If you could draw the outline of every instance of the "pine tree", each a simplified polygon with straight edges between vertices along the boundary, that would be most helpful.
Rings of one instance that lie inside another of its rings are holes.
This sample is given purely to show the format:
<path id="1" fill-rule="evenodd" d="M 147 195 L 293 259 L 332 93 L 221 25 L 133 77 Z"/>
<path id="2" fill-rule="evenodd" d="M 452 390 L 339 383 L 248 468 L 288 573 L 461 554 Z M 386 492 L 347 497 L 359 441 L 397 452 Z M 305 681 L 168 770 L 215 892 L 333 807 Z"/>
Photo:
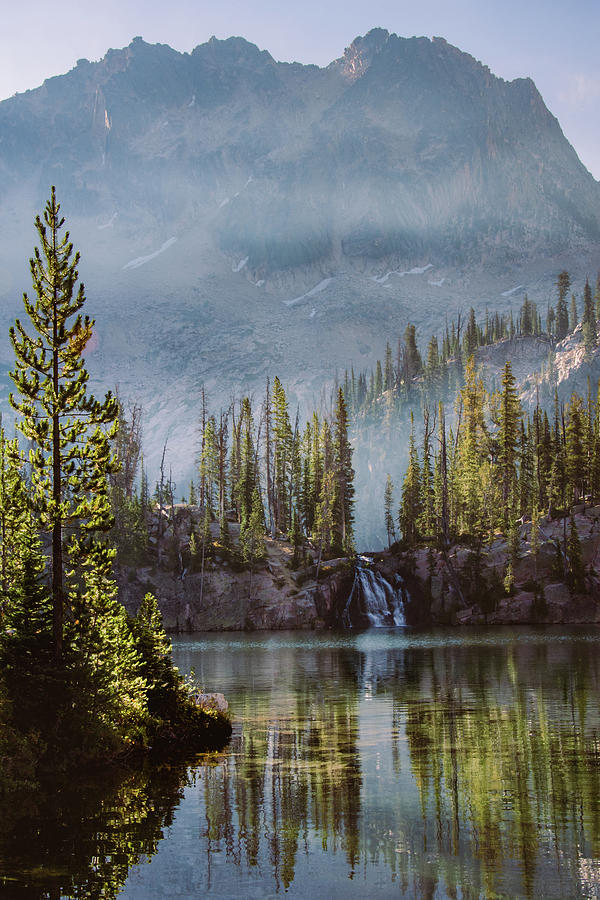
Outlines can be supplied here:
<path id="1" fill-rule="evenodd" d="M 315 511 L 313 531 L 313 541 L 319 545 L 316 579 L 318 579 L 323 553 L 329 553 L 333 544 L 334 520 L 335 483 L 333 470 L 326 468 L 323 475 L 319 499 Z"/>
<path id="2" fill-rule="evenodd" d="M 405 384 L 409 389 L 413 379 L 422 373 L 423 367 L 422 360 L 416 342 L 416 327 L 410 323 L 406 328 L 404 335 L 403 358 L 402 372 Z"/>
<path id="3" fill-rule="evenodd" d="M 523 418 L 520 424 L 519 449 L 520 464 L 519 477 L 519 507 L 521 516 L 528 515 L 532 505 L 532 499 L 534 495 L 534 455 L 533 451 L 531 427 L 526 428 Z"/>
<path id="4" fill-rule="evenodd" d="M 373 394 L 373 398 L 375 399 L 380 397 L 382 393 L 383 389 L 383 374 L 382 370 L 381 361 L 377 359 L 374 381 Z"/>
<path id="5" fill-rule="evenodd" d="M 521 309 L 520 320 L 520 330 L 522 335 L 529 335 L 533 334 L 535 329 L 533 304 L 529 302 L 527 295 L 525 295 L 523 305 Z"/>
<path id="6" fill-rule="evenodd" d="M 478 338 L 478 331 L 476 322 L 474 309 L 471 307 L 469 314 L 469 318 L 465 332 L 464 349 L 466 357 L 470 357 L 474 353 L 477 348 L 479 343 Z"/>
<path id="7" fill-rule="evenodd" d="M 582 318 L 584 343 L 588 361 L 597 343 L 597 331 L 596 318 L 589 280 L 586 280 L 584 291 L 584 306 Z"/>
<path id="8" fill-rule="evenodd" d="M 214 416 L 210 416 L 206 419 L 202 437 L 199 470 L 204 506 L 214 511 L 218 504 L 219 498 L 219 453 L 216 424 Z"/>
<path id="9" fill-rule="evenodd" d="M 395 528 L 393 514 L 393 493 L 394 485 L 390 474 L 388 472 L 384 494 L 384 515 L 386 531 L 388 539 L 388 547 L 391 547 L 392 541 L 395 540 Z"/>
<path id="10" fill-rule="evenodd" d="M 78 253 L 72 258 L 73 248 L 67 232 L 60 236 L 64 221 L 53 187 L 41 221 L 38 215 L 35 223 L 42 251 L 36 247 L 30 265 L 36 302 L 24 294 L 23 302 L 35 336 L 18 319 L 9 332 L 16 357 L 15 371 L 11 374 L 19 395 L 10 394 L 10 402 L 21 417 L 17 424 L 27 441 L 33 442 L 30 454 L 32 487 L 35 506 L 42 528 L 51 534 L 51 585 L 53 604 L 53 636 L 56 656 L 62 656 L 65 607 L 68 596 L 78 588 L 78 576 L 91 579 L 94 592 L 101 583 L 108 585 L 112 555 L 106 546 L 98 542 L 98 534 L 110 530 L 112 520 L 107 476 L 114 467 L 110 444 L 117 431 L 118 403 L 109 392 L 101 403 L 87 392 L 88 375 L 82 354 L 92 334 L 94 323 L 80 312 L 85 302 L 84 286 L 80 284 L 76 293 Z"/>
<path id="11" fill-rule="evenodd" d="M 578 314 L 576 298 L 574 293 L 572 293 L 571 298 L 570 310 L 569 317 L 569 331 L 573 332 L 576 328 L 579 323 L 579 318 Z"/>
<path id="12" fill-rule="evenodd" d="M 347 555 L 352 555 L 354 551 L 353 536 L 354 506 L 354 471 L 352 467 L 352 449 L 348 436 L 348 427 L 346 407 L 343 392 L 339 388 L 336 407 L 334 427 L 335 431 L 333 454 L 333 468 L 335 483 L 334 522 L 334 541 L 336 549 Z"/>
<path id="13" fill-rule="evenodd" d="M 404 539 L 410 547 L 415 544 L 417 537 L 417 527 L 421 512 L 420 471 L 414 436 L 414 420 L 411 412 L 411 429 L 409 439 L 409 459 L 407 471 L 403 480 L 402 493 L 402 498 L 399 513 L 399 525 Z"/>
<path id="14" fill-rule="evenodd" d="M 555 391 L 553 430 L 552 428 L 552 455 L 548 488 L 548 497 L 551 508 L 563 508 L 566 502 L 567 482 L 567 472 L 565 446 L 559 409 L 558 395 Z"/>
<path id="15" fill-rule="evenodd" d="M 500 397 L 498 443 L 498 458 L 501 471 L 502 493 L 502 499 L 505 523 L 508 524 L 510 499 L 516 487 L 516 465 L 518 454 L 517 446 L 519 434 L 520 404 L 515 387 L 515 382 L 510 361 L 507 361 L 504 367 L 502 382 L 502 392 Z"/>
<path id="16" fill-rule="evenodd" d="M 387 391 L 391 391 L 394 386 L 394 370 L 391 347 L 388 341 L 386 344 L 385 360 L 384 383 L 384 389 Z"/>
<path id="17" fill-rule="evenodd" d="M 291 507 L 289 491 L 290 470 L 292 462 L 292 442 L 293 436 L 289 417 L 287 397 L 279 378 L 275 377 L 273 384 L 273 410 L 272 417 L 273 427 L 272 431 L 273 447 L 273 482 L 272 493 L 276 527 L 283 532 L 287 532 L 291 522 Z"/>
<path id="18" fill-rule="evenodd" d="M 558 291 L 558 299 L 556 311 L 556 340 L 560 341 L 567 335 L 569 328 L 569 318 L 566 301 L 566 297 L 570 287 L 570 277 L 567 271 L 563 270 L 558 276 L 556 284 Z"/>
<path id="19" fill-rule="evenodd" d="M 555 330 L 556 314 L 553 306 L 548 306 L 546 321 L 546 329 L 549 335 L 553 337 L 555 336 Z"/>
<path id="20" fill-rule="evenodd" d="M 246 527 L 251 516 L 254 492 L 257 487 L 256 465 L 254 443 L 252 410 L 250 401 L 247 396 L 243 401 L 239 425 L 241 436 L 239 472 L 236 488 L 237 505 L 242 529 Z"/>
<path id="21" fill-rule="evenodd" d="M 435 530 L 434 492 L 433 477 L 433 471 L 431 461 L 431 433 L 432 429 L 430 409 L 426 404 L 423 410 L 423 444 L 421 474 L 421 496 L 420 500 L 421 508 L 419 527 L 420 534 L 425 537 L 433 537 Z"/>
<path id="22" fill-rule="evenodd" d="M 573 502 L 578 502 L 579 498 L 583 496 L 585 492 L 586 465 L 583 403 L 580 396 L 574 393 L 571 398 L 567 412 L 566 445 L 567 486 Z"/>
<path id="23" fill-rule="evenodd" d="M 264 512 L 257 487 L 253 491 L 251 512 L 247 523 L 243 525 L 240 531 L 240 540 L 243 558 L 252 568 L 256 562 L 265 558 L 266 553 L 264 545 L 264 536 L 265 532 L 264 521 Z"/>
<path id="24" fill-rule="evenodd" d="M 21 469 L 23 464 L 16 440 L 8 441 L 5 436 L 4 428 L 0 424 L 0 616 L 10 604 L 11 595 L 18 586 L 20 579 L 22 553 L 27 543 L 28 499 L 26 489 L 21 474 Z"/>

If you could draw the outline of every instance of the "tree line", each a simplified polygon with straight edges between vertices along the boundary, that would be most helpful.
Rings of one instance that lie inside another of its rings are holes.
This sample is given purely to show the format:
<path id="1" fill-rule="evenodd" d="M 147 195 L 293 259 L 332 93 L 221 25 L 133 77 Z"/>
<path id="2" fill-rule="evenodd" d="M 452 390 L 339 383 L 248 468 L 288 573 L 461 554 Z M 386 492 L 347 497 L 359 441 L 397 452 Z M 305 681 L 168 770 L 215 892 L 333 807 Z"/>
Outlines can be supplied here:
<path id="1" fill-rule="evenodd" d="M 418 447 L 412 417 L 407 470 L 403 481 L 397 519 L 398 531 L 409 548 L 424 542 L 444 551 L 455 541 L 467 541 L 479 548 L 501 531 L 508 540 L 510 551 L 505 585 L 510 589 L 519 543 L 518 526 L 524 520 L 531 520 L 536 543 L 540 515 L 567 515 L 573 505 L 600 497 L 600 390 L 594 395 L 589 384 L 586 398 L 574 392 L 567 403 L 560 403 L 556 392 L 551 415 L 537 404 L 530 414 L 521 407 L 510 360 L 504 366 L 500 389 L 488 392 L 471 356 L 467 361 L 464 385 L 457 395 L 454 424 L 448 428 L 443 402 L 434 410 L 424 406 L 422 438 Z M 571 516 L 569 539 L 565 531 L 564 548 L 557 547 L 557 572 L 581 590 L 584 579 L 576 525 Z M 390 544 L 396 537 L 396 522 L 393 510 L 393 486 L 389 477 L 384 496 L 384 515 Z"/>
<path id="2" fill-rule="evenodd" d="M 353 368 L 345 371 L 342 383 L 350 418 L 355 422 L 379 420 L 386 416 L 407 414 L 415 404 L 435 403 L 440 399 L 451 402 L 464 380 L 465 361 L 481 347 L 492 345 L 502 340 L 535 335 L 548 340 L 550 347 L 561 341 L 581 324 L 586 352 L 588 359 L 597 344 L 597 323 L 600 319 L 600 272 L 596 279 L 594 295 L 588 278 L 585 284 L 579 307 L 576 295 L 572 292 L 569 305 L 567 300 L 571 286 L 571 277 L 565 269 L 558 274 L 555 285 L 557 293 L 556 305 L 548 304 L 544 322 L 536 304 L 525 295 L 521 306 L 516 315 L 512 312 L 486 311 L 484 319 L 478 322 L 472 306 L 466 318 L 459 314 L 446 325 L 442 335 L 431 334 L 423 352 L 418 346 L 416 328 L 411 322 L 397 341 L 395 355 L 390 342 L 386 343 L 384 358 L 377 360 L 373 368 L 356 373 Z"/>
<path id="3" fill-rule="evenodd" d="M 164 446 L 159 478 L 151 495 L 142 459 L 138 407 L 120 405 L 120 422 L 116 437 L 117 458 L 124 460 L 120 471 L 111 478 L 113 505 L 115 513 L 115 538 L 120 560 L 132 566 L 153 559 L 157 564 L 203 571 L 205 561 L 218 552 L 241 565 L 252 565 L 265 557 L 264 536 L 287 536 L 294 547 L 293 565 L 311 556 L 320 559 L 354 554 L 354 475 L 345 396 L 339 387 L 330 415 L 314 412 L 301 428 L 298 410 L 292 418 L 285 389 L 279 378 L 267 379 L 264 396 L 258 400 L 245 396 L 217 413 L 210 411 L 205 393 L 202 389 L 199 422 L 199 446 L 195 478 L 189 483 L 188 496 L 181 499 L 199 510 L 200 522 L 188 521 L 189 534 L 172 533 L 169 540 L 163 540 L 166 523 L 176 524 L 176 485 L 166 471 Z M 148 524 L 158 512 L 160 532 L 151 547 Z M 239 524 L 239 543 L 232 542 L 230 523 Z M 218 523 L 218 540 L 213 540 L 212 523 Z M 142 472 L 138 486 L 136 480 L 138 464 Z"/>

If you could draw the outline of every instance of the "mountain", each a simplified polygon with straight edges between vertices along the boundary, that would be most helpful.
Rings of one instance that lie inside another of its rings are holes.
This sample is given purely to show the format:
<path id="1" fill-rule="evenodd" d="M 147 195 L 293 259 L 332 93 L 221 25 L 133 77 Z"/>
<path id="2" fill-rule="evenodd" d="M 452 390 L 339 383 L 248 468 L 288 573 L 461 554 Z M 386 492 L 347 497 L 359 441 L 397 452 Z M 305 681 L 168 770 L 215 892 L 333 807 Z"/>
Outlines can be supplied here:
<path id="1" fill-rule="evenodd" d="M 412 320 L 424 338 L 457 308 L 510 308 L 525 291 L 545 309 L 558 270 L 595 274 L 600 248 L 600 186 L 584 168 L 530 78 L 504 82 L 478 61 L 439 38 L 403 38 L 377 28 L 352 43 L 343 56 L 326 67 L 281 63 L 241 38 L 213 39 L 187 54 L 139 39 L 93 63 L 81 59 L 73 70 L 0 104 L 0 214 L 4 224 L 0 260 L 0 369 L 6 373 L 12 360 L 5 334 L 29 281 L 27 264 L 35 239 L 32 223 L 54 182 L 82 261 L 80 269 L 98 327 L 88 361 L 99 387 L 119 384 L 122 393 L 145 404 L 147 454 L 154 463 L 167 433 L 176 478 L 190 477 L 200 384 L 217 403 L 263 384 L 267 374 L 279 374 L 301 404 L 317 401 L 323 383 L 352 362 L 358 368 L 370 363 Z"/>

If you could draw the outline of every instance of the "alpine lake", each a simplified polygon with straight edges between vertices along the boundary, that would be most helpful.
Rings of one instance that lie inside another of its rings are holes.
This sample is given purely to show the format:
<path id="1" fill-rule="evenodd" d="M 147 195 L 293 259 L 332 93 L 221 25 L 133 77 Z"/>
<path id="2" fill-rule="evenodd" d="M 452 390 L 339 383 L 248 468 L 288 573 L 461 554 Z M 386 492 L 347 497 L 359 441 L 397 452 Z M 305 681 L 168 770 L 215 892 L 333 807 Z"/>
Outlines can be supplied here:
<path id="1" fill-rule="evenodd" d="M 129 900 L 157 898 L 345 898 L 392 897 L 464 900 L 500 898 L 600 898 L 600 629 L 590 628 L 496 628 L 411 632 L 404 629 L 373 629 L 360 633 L 235 633 L 180 636 L 173 640 L 174 657 L 182 673 L 192 671 L 205 690 L 225 693 L 234 717 L 233 739 L 222 752 L 84 777 L 76 773 L 3 809 L 0 827 L 0 896 L 11 898 L 123 898 Z"/>

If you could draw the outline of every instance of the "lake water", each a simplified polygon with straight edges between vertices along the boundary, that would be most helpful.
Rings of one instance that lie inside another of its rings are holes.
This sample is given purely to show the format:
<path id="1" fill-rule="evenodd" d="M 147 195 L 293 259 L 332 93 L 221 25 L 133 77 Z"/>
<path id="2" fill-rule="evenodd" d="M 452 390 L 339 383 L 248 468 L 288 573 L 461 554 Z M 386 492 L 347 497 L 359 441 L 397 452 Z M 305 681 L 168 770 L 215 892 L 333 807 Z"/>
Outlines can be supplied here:
<path id="1" fill-rule="evenodd" d="M 367 897 L 444 898 L 600 898 L 600 630 L 576 628 L 441 631 L 417 634 L 382 629 L 352 635 L 246 634 L 192 636 L 175 639 L 174 654 L 181 671 L 193 669 L 204 688 L 226 693 L 235 718 L 232 742 L 222 753 L 145 771 L 108 785 L 66 788 L 59 804 L 49 799 L 35 860 L 23 849 L 20 864 L 28 878 L 16 876 L 15 841 L 5 835 L 0 844 L 0 871 L 12 873 L 7 897 L 23 897 L 220 898 L 363 898 Z"/>

